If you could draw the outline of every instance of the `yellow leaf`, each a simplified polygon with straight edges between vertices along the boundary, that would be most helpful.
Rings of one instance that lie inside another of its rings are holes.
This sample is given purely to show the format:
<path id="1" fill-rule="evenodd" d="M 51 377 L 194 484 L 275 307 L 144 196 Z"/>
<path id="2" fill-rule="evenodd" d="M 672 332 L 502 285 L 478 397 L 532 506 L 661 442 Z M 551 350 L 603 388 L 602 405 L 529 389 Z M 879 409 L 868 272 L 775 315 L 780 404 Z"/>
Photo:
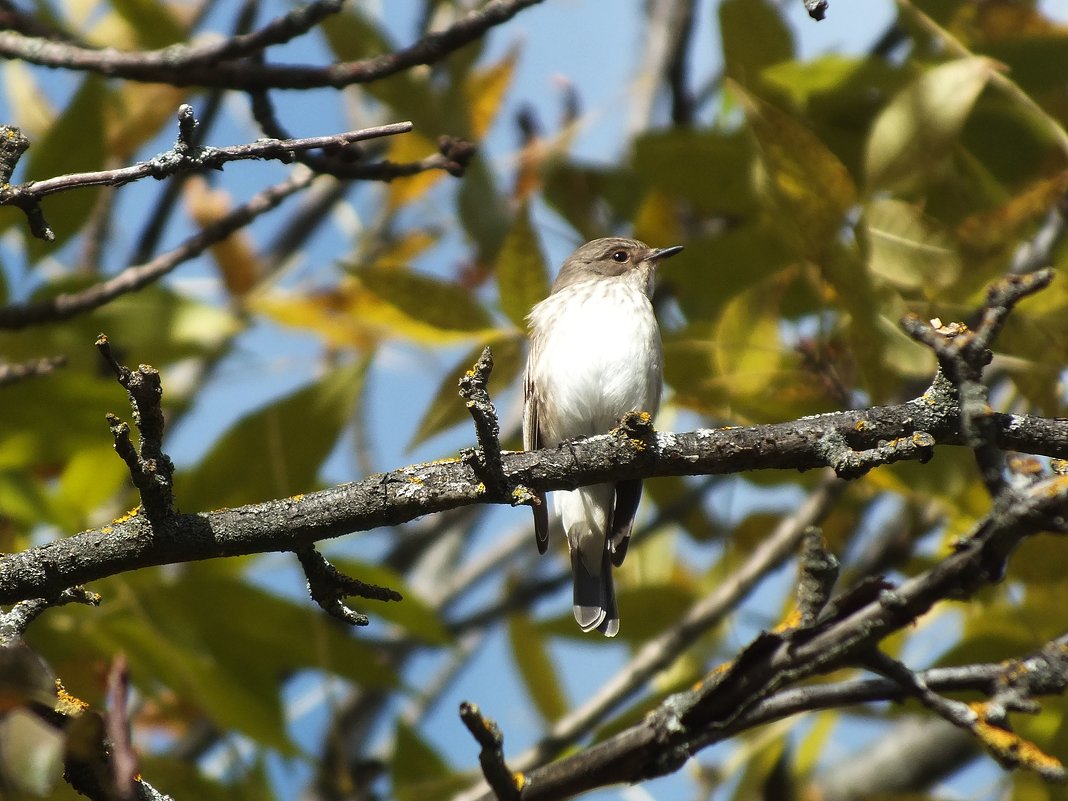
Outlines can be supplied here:
<path id="1" fill-rule="evenodd" d="M 445 175 L 441 170 L 427 170 L 411 176 L 398 178 L 390 182 L 388 190 L 388 202 L 390 210 L 395 210 L 420 197 L 425 193 Z M 389 154 L 390 160 L 398 163 L 417 162 L 438 151 L 436 145 L 418 133 L 410 132 L 402 136 L 392 137 L 390 141 Z"/>
<path id="2" fill-rule="evenodd" d="M 31 141 L 43 135 L 56 118 L 56 112 L 39 86 L 33 73 L 22 61 L 8 61 L 3 64 L 3 85 L 8 104 L 9 113 L 13 115 L 13 124 L 20 129 Z"/>
<path id="3" fill-rule="evenodd" d="M 892 99 L 875 120 L 867 145 L 865 170 L 870 188 L 908 187 L 917 180 L 941 168 L 942 162 L 950 152 L 976 100 L 994 71 L 993 63 L 987 58 L 971 57 L 948 62 L 926 72 Z"/>
<path id="4" fill-rule="evenodd" d="M 139 147 L 158 133 L 163 126 L 172 121 L 176 133 L 177 127 L 176 113 L 179 105 L 184 102 L 188 94 L 188 89 L 159 84 L 123 83 L 108 98 L 108 110 L 105 119 L 105 133 L 108 152 L 123 160 L 128 160 Z"/>
<path id="5" fill-rule="evenodd" d="M 517 51 L 514 47 L 506 56 L 494 65 L 472 72 L 465 83 L 464 92 L 469 110 L 469 120 L 471 133 L 477 139 L 483 138 L 487 133 L 499 111 L 511 82 L 517 58 Z"/>
<path id="6" fill-rule="evenodd" d="M 258 283 L 263 271 L 247 232 L 243 230 L 235 232 L 210 247 L 210 251 L 230 294 L 235 297 L 242 297 Z M 191 217 L 202 227 L 207 227 L 225 216 L 231 210 L 230 195 L 223 190 L 211 190 L 203 178 L 196 176 L 189 179 L 184 187 L 185 201 Z"/>
<path id="7" fill-rule="evenodd" d="M 936 290 L 952 284 L 960 273 L 961 261 L 951 237 L 933 220 L 926 217 L 915 205 L 889 198 L 870 201 L 865 210 L 863 222 L 870 246 L 869 265 L 871 272 L 899 288 Z"/>
<path id="8" fill-rule="evenodd" d="M 778 229 L 788 242 L 807 258 L 818 263 L 824 259 L 844 222 L 845 215 L 855 201 L 856 190 L 847 169 L 827 146 L 810 130 L 792 116 L 740 88 L 731 81 L 731 90 L 741 98 L 749 129 L 756 141 L 759 159 L 758 188 L 770 203 Z"/>

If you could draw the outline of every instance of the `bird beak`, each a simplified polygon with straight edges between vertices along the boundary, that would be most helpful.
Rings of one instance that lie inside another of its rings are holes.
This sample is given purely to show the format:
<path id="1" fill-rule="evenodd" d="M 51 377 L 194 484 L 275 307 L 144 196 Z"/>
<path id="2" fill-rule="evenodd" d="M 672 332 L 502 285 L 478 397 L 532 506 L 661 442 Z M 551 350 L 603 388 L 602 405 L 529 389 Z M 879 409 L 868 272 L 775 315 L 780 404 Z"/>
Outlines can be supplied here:
<path id="1" fill-rule="evenodd" d="M 670 247 L 657 249 L 652 249 L 648 257 L 652 261 L 657 262 L 675 255 L 682 251 L 685 248 L 681 245 L 678 245 Z"/>

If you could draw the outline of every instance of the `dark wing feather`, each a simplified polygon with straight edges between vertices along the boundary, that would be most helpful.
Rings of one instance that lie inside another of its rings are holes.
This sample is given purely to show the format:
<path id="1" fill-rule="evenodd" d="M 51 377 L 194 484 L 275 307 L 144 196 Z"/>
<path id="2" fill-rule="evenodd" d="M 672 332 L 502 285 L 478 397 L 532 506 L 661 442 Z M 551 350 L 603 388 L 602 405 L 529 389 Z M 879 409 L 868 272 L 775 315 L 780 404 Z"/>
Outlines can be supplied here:
<path id="1" fill-rule="evenodd" d="M 616 483 L 615 501 L 608 541 L 608 547 L 610 551 L 612 563 L 618 567 L 623 563 L 626 554 L 634 519 L 642 494 L 642 480 L 624 480 Z"/>
<path id="2" fill-rule="evenodd" d="M 524 450 L 538 450 L 541 446 L 541 436 L 539 426 L 538 401 L 531 375 L 531 365 L 534 359 L 534 346 L 532 342 L 530 355 L 524 377 L 524 399 L 523 436 Z M 545 492 L 534 492 L 536 503 L 531 507 L 533 512 L 536 542 L 539 553 L 544 554 L 548 547 L 548 508 Z"/>

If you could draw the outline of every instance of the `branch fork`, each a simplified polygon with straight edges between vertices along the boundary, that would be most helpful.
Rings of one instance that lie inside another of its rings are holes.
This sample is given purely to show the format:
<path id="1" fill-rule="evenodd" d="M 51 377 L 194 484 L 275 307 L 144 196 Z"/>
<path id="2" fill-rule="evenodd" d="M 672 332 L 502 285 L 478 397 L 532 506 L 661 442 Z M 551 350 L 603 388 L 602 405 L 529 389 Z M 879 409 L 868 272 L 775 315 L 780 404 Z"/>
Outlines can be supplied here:
<path id="1" fill-rule="evenodd" d="M 162 389 L 159 371 L 147 365 L 141 365 L 135 372 L 120 364 L 112 353 L 110 341 L 105 334 L 100 334 L 95 343 L 104 360 L 114 372 L 120 385 L 127 391 L 133 411 L 134 421 L 140 435 L 139 447 L 135 448 L 130 438 L 130 426 L 111 413 L 106 416 L 113 436 L 116 451 L 126 464 L 141 499 L 141 505 L 150 521 L 156 526 L 174 516 L 173 481 L 174 466 L 169 456 L 163 451 L 162 442 L 165 424 L 162 408 Z"/>
<path id="2" fill-rule="evenodd" d="M 490 347 L 486 346 L 473 367 L 462 376 L 459 382 L 459 394 L 465 401 L 474 423 L 478 444 L 477 448 L 464 450 L 461 454 L 462 460 L 471 467 L 493 497 L 509 497 L 513 506 L 524 505 L 533 506 L 542 502 L 538 494 L 527 486 L 513 482 L 508 476 L 504 467 L 500 439 L 500 428 L 496 411 L 487 389 L 489 377 L 493 367 L 493 359 Z"/>

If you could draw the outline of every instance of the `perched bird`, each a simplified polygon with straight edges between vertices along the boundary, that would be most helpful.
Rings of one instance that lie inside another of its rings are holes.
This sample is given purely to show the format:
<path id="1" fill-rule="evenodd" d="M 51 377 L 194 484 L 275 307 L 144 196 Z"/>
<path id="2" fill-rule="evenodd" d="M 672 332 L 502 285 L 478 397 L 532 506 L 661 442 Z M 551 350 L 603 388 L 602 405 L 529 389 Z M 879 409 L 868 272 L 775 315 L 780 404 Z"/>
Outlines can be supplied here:
<path id="1" fill-rule="evenodd" d="M 529 315 L 530 349 L 524 380 L 524 448 L 531 450 L 555 445 L 567 439 L 608 433 L 628 411 L 657 412 L 662 390 L 662 353 L 660 333 L 650 300 L 657 263 L 683 250 L 682 246 L 656 249 L 636 240 L 612 237 L 594 240 L 579 247 L 564 263 L 547 298 L 534 306 Z M 573 612 L 583 631 L 597 629 L 609 637 L 617 635 L 619 623 L 610 566 L 622 564 L 642 489 L 641 480 L 624 480 L 558 493 L 556 499 L 571 555 L 574 585 Z M 548 515 L 543 494 L 534 510 L 537 549 L 544 554 L 548 544 Z"/>

